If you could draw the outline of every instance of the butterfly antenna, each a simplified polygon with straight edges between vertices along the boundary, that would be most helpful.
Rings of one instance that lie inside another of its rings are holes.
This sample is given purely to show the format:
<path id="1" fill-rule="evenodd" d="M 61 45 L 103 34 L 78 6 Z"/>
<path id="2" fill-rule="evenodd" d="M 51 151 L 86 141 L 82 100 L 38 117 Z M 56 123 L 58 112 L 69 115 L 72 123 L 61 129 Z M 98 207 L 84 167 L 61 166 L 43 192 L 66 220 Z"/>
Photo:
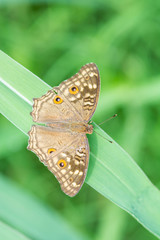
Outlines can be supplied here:
<path id="1" fill-rule="evenodd" d="M 114 114 L 113 116 L 109 118 L 98 124 L 97 125 L 99 126 L 108 121 L 118 116 L 116 115 L 118 114 Z M 112 143 L 114 142 L 104 137 L 93 129 L 94 132 L 106 140 L 111 143 Z M 91 122 L 90 121 L 90 123 L 91 123 Z"/>
<path id="2" fill-rule="evenodd" d="M 114 142 L 106 138 L 97 132 L 93 129 L 93 130 L 96 134 L 100 136 L 106 140 L 111 143 L 112 143 Z"/>
<path id="3" fill-rule="evenodd" d="M 113 116 L 109 118 L 98 124 L 97 125 L 99 126 L 108 121 L 118 116 L 116 115 L 118 114 L 114 114 Z"/>

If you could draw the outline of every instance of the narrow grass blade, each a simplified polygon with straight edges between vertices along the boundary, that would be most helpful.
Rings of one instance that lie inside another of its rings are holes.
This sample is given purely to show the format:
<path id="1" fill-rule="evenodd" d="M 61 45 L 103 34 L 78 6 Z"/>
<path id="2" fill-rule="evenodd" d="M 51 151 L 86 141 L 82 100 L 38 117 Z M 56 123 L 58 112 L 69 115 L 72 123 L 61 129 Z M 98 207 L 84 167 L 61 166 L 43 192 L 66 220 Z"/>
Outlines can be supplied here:
<path id="1" fill-rule="evenodd" d="M 32 239 L 40 240 L 53 239 L 57 239 L 62 240 L 60 239 L 72 240 L 76 239 L 79 240 L 86 239 L 85 236 L 82 236 L 68 225 L 57 213 L 45 205 L 44 205 L 37 199 L 24 192 L 22 189 L 15 185 L 10 181 L 2 175 L 0 175 L 0 187 L 1 191 L 0 198 L 0 217 L 3 219 L 10 225 L 22 232 L 27 236 Z M 7 238 L 0 238 L 5 240 Z M 20 237 L 16 239 L 21 239 Z M 1 235 L 1 228 L 0 233 Z"/>
<path id="2" fill-rule="evenodd" d="M 95 132 L 89 138 L 91 152 L 90 153 L 90 162 L 86 182 L 97 191 L 112 201 L 135 217 L 141 224 L 157 236 L 160 237 L 160 192 L 150 181 L 143 172 L 133 160 L 116 142 L 111 143 L 106 140 L 111 138 L 97 126 L 94 124 Z M 51 88 L 30 72 L 3 53 L 1 51 L 0 56 L 0 72 L 1 86 L 0 90 L 1 102 L 1 112 L 12 122 L 26 133 L 30 128 L 31 122 L 31 118 L 29 114 L 31 110 L 32 97 L 39 97 Z M 14 104 L 18 104 L 18 109 L 14 108 L 17 114 L 13 115 L 12 107 Z M 23 116 L 24 121 L 17 120 Z"/>
<path id="3" fill-rule="evenodd" d="M 9 240 L 31 240 L 30 238 L 26 237 L 22 234 L 16 230 L 12 228 L 6 224 L 0 221 L 0 239 Z"/>

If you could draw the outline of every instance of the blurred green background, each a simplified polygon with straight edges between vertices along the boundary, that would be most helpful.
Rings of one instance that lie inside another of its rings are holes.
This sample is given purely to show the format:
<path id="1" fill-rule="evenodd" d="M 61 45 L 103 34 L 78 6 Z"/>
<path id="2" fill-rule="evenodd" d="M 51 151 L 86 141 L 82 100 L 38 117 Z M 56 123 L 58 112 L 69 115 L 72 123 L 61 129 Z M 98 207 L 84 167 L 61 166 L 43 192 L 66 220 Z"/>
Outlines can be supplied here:
<path id="1" fill-rule="evenodd" d="M 55 0 L 45 1 L 18 1 L 0 0 L 0 49 L 23 65 L 50 85 L 55 86 L 77 72 L 81 66 L 89 62 L 95 62 L 99 68 L 101 79 L 101 90 L 99 103 L 93 119 L 97 124 L 116 113 L 119 117 L 104 124 L 102 128 L 131 155 L 155 185 L 160 189 L 160 67 L 160 1 L 142 0 L 107 0 L 93 1 L 89 0 L 75 1 Z M 106 239 L 113 240 L 140 240 L 145 239 L 150 240 L 157 239 L 145 229 L 129 215 L 106 199 L 86 184 L 75 198 L 70 198 L 61 192 L 58 182 L 48 170 L 39 162 L 37 157 L 26 149 L 28 138 L 0 114 L 0 172 L 9 179 L 41 201 L 46 206 L 56 211 L 69 226 L 79 234 L 85 236 L 89 239 L 100 240 Z M 53 232 L 49 239 L 59 239 Z"/>

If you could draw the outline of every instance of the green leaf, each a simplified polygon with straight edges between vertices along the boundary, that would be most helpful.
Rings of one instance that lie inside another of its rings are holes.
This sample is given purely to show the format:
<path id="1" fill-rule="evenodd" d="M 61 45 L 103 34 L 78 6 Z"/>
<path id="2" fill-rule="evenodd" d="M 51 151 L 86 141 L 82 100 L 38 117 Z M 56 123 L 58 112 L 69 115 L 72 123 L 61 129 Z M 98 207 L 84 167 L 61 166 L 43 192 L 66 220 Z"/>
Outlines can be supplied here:
<path id="1" fill-rule="evenodd" d="M 79 240 L 86 239 L 83 235 L 83 237 L 77 232 L 73 229 L 59 216 L 57 212 L 54 211 L 50 208 L 43 204 L 37 199 L 30 195 L 14 184 L 2 175 L 0 175 L 0 187 L 1 191 L 0 204 L 0 217 L 6 221 L 10 225 L 14 227 L 24 233 L 32 239 L 43 240 L 49 239 L 68 240 L 72 240 L 76 239 Z M 28 238 L 20 237 L 20 233 L 16 232 L 15 235 L 17 234 L 17 238 L 9 238 L 13 230 L 6 227 L 0 223 L 0 238 L 1 239 L 7 240 L 7 237 L 1 237 L 3 233 L 3 235 L 8 237 L 8 239 L 29 240 Z M 4 233 L 5 227 L 9 234 Z M 3 226 L 3 229 L 1 229 L 1 226 Z"/>
<path id="2" fill-rule="evenodd" d="M 100 128 L 94 123 L 94 132 L 89 138 L 91 152 L 90 153 L 90 162 L 86 182 L 105 197 L 109 199 L 135 217 L 141 224 L 158 237 L 160 237 L 160 192 L 150 181 L 143 172 L 128 154 Z M 32 122 L 31 116 L 29 114 L 32 109 L 32 97 L 39 97 L 47 92 L 51 87 L 46 84 L 37 77 L 3 53 L 4 52 L 0 52 L 0 92 L 1 112 L 14 124 L 26 134 L 30 129 Z M 110 143 L 107 139 L 111 139 L 114 143 Z"/>
<path id="3" fill-rule="evenodd" d="M 6 224 L 0 221 L 0 239 L 11 240 L 31 240 L 31 239 L 26 237 L 17 231 Z"/>

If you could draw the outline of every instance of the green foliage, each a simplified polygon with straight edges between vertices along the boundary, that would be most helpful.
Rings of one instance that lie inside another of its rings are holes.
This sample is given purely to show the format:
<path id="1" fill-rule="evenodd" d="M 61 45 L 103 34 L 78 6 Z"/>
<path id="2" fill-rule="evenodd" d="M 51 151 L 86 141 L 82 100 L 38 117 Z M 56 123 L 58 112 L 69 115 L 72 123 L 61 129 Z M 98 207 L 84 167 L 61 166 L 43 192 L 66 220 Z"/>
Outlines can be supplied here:
<path id="1" fill-rule="evenodd" d="M 2 222 L 0 222 L 0 230 L 1 228 L 0 235 L 1 239 L 10 240 L 18 240 L 16 239 L 23 240 L 29 240 L 29 238 L 25 237 L 25 236 L 18 232 L 14 229 L 13 229 L 9 226 L 8 226 Z"/>
<path id="2" fill-rule="evenodd" d="M 131 154 L 154 184 L 159 187 L 160 157 L 159 146 L 160 118 L 159 103 L 160 97 L 159 62 L 160 58 L 159 33 L 159 13 L 160 3 L 147 0 L 105 1 L 101 0 L 98 5 L 90 1 L 84 1 L 80 4 L 71 0 L 69 5 L 60 0 L 59 3 L 35 5 L 27 4 L 3 6 L 0 16 L 1 28 L 0 40 L 2 50 L 33 72 L 52 86 L 58 85 L 63 80 L 71 76 L 84 64 L 91 61 L 96 63 L 100 70 L 102 83 L 101 94 L 97 110 L 94 117 L 94 121 L 98 123 L 117 112 L 119 117 L 102 127 Z M 0 168 L 1 172 L 14 181 L 18 182 L 22 187 L 32 192 L 46 204 L 58 210 L 61 215 L 73 226 L 93 239 L 156 239 L 134 220 L 85 184 L 79 195 L 72 200 L 60 192 L 59 186 L 56 181 L 47 170 L 38 162 L 36 157 L 25 149 L 27 144 L 27 139 L 1 116 L 1 134 L 0 151 L 1 161 Z M 25 96 L 23 104 L 16 102 L 16 96 L 10 92 L 7 86 L 0 85 L 1 109 L 6 117 L 9 110 L 17 126 L 23 125 L 27 126 L 22 131 L 27 132 L 32 121 L 25 117 L 31 110 L 31 98 L 47 91 L 48 85 L 39 88 L 39 79 L 34 80 L 34 87 L 28 92 L 27 87 L 28 79 L 19 71 L 18 80 L 14 73 L 14 65 L 11 72 L 1 68 L 1 73 L 7 75 L 11 85 L 17 80 L 19 92 L 24 96 L 25 91 L 30 97 Z M 98 164 L 102 171 L 109 166 L 105 164 L 104 169 L 99 163 L 104 158 L 103 151 L 110 151 L 106 156 L 105 163 L 114 165 L 116 156 L 109 155 L 112 151 L 113 146 L 107 142 L 107 149 L 102 148 L 101 154 L 99 150 L 99 160 L 94 163 L 93 152 L 100 148 L 99 136 L 93 135 L 90 140 L 91 144 L 94 148 L 91 158 L 87 181 L 93 187 L 101 182 L 100 189 L 109 195 L 109 191 L 116 194 L 117 183 L 107 181 L 108 171 L 106 177 L 106 190 L 103 186 L 102 174 L 95 172 Z M 158 194 L 147 187 L 148 191 L 144 191 L 132 207 L 132 214 L 141 212 L 144 218 L 138 217 L 140 221 L 146 222 L 146 208 L 152 214 Z M 128 184 L 128 179 L 132 180 L 133 187 L 138 191 L 141 187 L 142 182 L 124 174 L 124 184 Z M 124 205 L 128 203 L 127 195 L 119 197 Z M 124 163 L 119 160 L 119 171 L 122 171 Z M 5 66 L 5 62 L 0 62 L 0 66 Z M 123 190 L 121 185 L 117 194 Z M 135 169 L 131 161 L 131 170 Z M 98 139 L 97 143 L 91 139 Z M 25 99 L 29 99 L 28 104 Z M 15 98 L 14 106 L 12 103 Z M 148 224 L 152 225 L 152 221 Z"/>
<path id="3" fill-rule="evenodd" d="M 111 200 L 134 216 L 146 227 L 151 231 L 158 236 L 160 236 L 160 193 L 149 181 L 130 157 L 119 145 L 114 142 L 112 144 L 106 139 L 110 137 L 94 124 L 94 128 L 95 132 L 89 137 L 90 147 L 90 163 L 87 178 L 87 182 L 95 189 L 103 195 Z M 31 128 L 31 117 L 27 111 L 31 108 L 32 93 L 38 96 L 43 94 L 45 89 L 50 89 L 48 86 L 20 65 L 15 62 L 2 52 L 0 52 L 0 59 L 2 64 L 0 65 L 1 79 L 1 87 L 0 91 L 1 95 L 1 111 L 8 119 L 25 133 L 28 134 L 25 131 L 28 127 Z"/>
<path id="4" fill-rule="evenodd" d="M 12 226 L 18 229 L 26 235 L 31 239 L 38 239 L 42 240 L 49 239 L 53 236 L 53 228 L 54 230 L 54 235 L 58 237 L 58 239 L 74 240 L 76 238 L 77 240 L 88 239 L 81 236 L 78 237 L 78 232 L 75 232 L 57 213 L 47 206 L 43 204 L 38 200 L 26 193 L 4 177 L 4 176 L 0 175 L 0 188 L 3 194 L 1 194 L 0 203 L 1 206 L 0 213 L 1 218 L 8 222 Z M 11 239 L 22 239 L 27 240 L 28 238 L 22 238 L 15 236 L 18 238 L 13 238 L 13 235 Z M 2 237 L 6 232 L 5 230 L 2 236 L 2 230 L 0 233 L 1 239 L 7 239 Z M 7 230 L 13 234 L 13 230 L 11 232 L 10 229 Z M 2 226 L 1 222 L 0 224 L 1 228 Z"/>

